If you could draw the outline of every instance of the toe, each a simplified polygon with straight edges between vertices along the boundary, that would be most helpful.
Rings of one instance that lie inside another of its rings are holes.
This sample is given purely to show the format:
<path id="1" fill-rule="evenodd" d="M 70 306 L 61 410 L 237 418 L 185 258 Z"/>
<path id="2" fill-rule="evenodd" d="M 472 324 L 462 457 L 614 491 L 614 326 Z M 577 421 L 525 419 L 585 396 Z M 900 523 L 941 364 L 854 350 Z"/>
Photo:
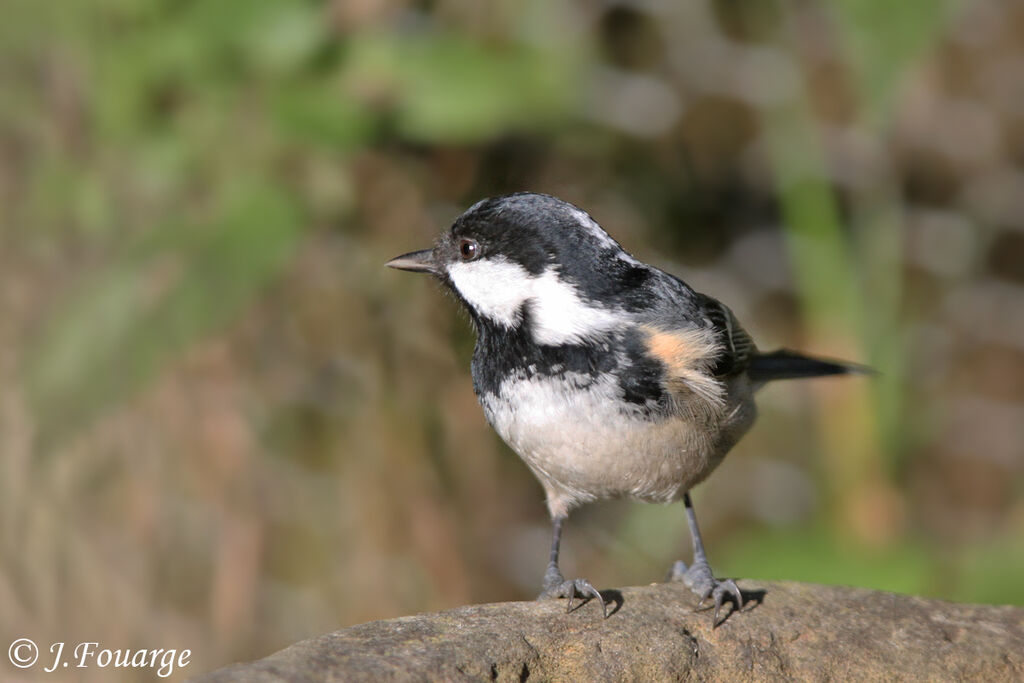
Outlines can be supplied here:
<path id="1" fill-rule="evenodd" d="M 720 619 L 721 608 L 726 591 L 720 586 L 715 590 L 714 599 L 714 613 L 712 621 L 714 629 L 723 622 Z"/>
<path id="2" fill-rule="evenodd" d="M 705 611 L 715 606 L 714 604 L 705 605 L 704 602 L 715 595 L 714 584 L 709 584 L 707 588 L 703 592 L 698 594 L 700 599 L 694 611 Z"/>
<path id="3" fill-rule="evenodd" d="M 607 606 L 598 590 L 588 581 L 584 579 L 576 579 L 573 584 L 569 594 L 586 599 L 593 598 L 601 605 L 603 617 L 607 618 Z M 570 597 L 570 608 L 566 611 L 571 611 L 572 597 Z"/>
<path id="4" fill-rule="evenodd" d="M 584 579 L 577 579 L 573 580 L 564 580 L 560 585 L 547 587 L 537 599 L 552 599 L 567 598 L 566 612 L 571 612 L 577 606 L 576 598 L 587 600 L 596 599 L 601 606 L 604 618 L 608 617 L 607 606 L 600 593 L 590 582 Z"/>
<path id="5" fill-rule="evenodd" d="M 721 608 L 725 602 L 735 602 L 735 607 L 733 611 L 738 611 L 742 609 L 743 603 L 742 594 L 733 580 L 729 580 L 718 582 L 714 590 L 714 603 L 713 628 L 717 628 L 724 620 L 724 617 L 720 618 L 721 614 Z"/>
<path id="6" fill-rule="evenodd" d="M 684 581 L 688 567 L 682 560 L 674 562 L 667 574 L 666 581 L 671 582 L 680 582 Z"/>

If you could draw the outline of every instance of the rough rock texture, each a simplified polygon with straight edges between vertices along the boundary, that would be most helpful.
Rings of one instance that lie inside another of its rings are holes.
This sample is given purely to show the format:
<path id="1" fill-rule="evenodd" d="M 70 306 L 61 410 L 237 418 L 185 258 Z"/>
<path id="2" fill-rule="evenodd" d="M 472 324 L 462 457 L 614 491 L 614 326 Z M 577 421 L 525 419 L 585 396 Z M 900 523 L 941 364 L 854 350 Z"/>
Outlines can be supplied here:
<path id="1" fill-rule="evenodd" d="M 614 613 L 605 621 L 591 602 L 566 615 L 564 601 L 489 604 L 363 624 L 303 641 L 259 661 L 226 667 L 196 679 L 205 683 L 229 681 L 528 680 L 783 680 L 1024 680 L 1024 612 L 1023 608 L 957 604 L 862 589 L 791 583 L 743 583 L 743 589 L 758 603 L 712 630 L 710 613 L 693 613 L 694 597 L 680 584 L 662 584 L 605 592 L 618 602 Z"/>

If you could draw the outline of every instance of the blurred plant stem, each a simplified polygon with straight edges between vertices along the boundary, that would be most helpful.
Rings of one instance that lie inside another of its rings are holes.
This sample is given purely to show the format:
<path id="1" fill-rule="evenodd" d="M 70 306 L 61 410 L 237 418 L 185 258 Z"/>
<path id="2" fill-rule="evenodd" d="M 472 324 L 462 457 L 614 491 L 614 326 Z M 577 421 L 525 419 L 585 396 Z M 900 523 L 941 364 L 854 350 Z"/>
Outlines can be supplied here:
<path id="1" fill-rule="evenodd" d="M 862 338 L 867 314 L 864 291 L 858 287 L 856 260 L 844 234 L 836 199 L 828 183 L 823 156 L 810 110 L 802 96 L 794 103 L 765 112 L 767 134 L 789 251 L 794 265 L 798 294 L 808 325 L 810 349 L 837 349 L 831 353 L 856 358 L 865 356 L 861 349 L 835 347 L 843 341 Z M 846 386 L 841 394 L 826 394 L 829 410 L 822 410 L 821 437 L 824 462 L 825 499 L 830 502 L 837 523 L 861 542 L 887 542 L 888 538 L 872 538 L 878 531 L 871 523 L 857 520 L 863 501 L 882 484 L 877 476 L 884 470 L 873 403 L 869 392 L 857 384 Z"/>
<path id="2" fill-rule="evenodd" d="M 896 4 L 875 0 L 843 0 L 835 5 L 837 24 L 842 34 L 845 61 L 849 64 L 860 94 L 859 120 L 854 123 L 875 162 L 869 181 L 851 190 L 850 220 L 862 263 L 859 275 L 865 311 L 861 332 L 872 362 L 881 372 L 873 381 L 873 397 L 888 468 L 893 475 L 903 464 L 910 445 L 902 439 L 911 432 L 903 427 L 905 364 L 912 340 L 905 337 L 906 324 L 902 324 L 903 281 L 902 272 L 905 220 L 898 180 L 886 151 L 881 148 L 893 108 L 893 99 L 903 78 L 936 42 L 955 8 L 963 4 L 955 0 L 913 0 Z"/>
<path id="3" fill-rule="evenodd" d="M 809 347 L 835 348 L 840 339 L 861 339 L 862 349 L 837 349 L 868 360 L 880 373 L 867 385 L 855 385 L 839 396 L 827 396 L 831 408 L 823 412 L 822 439 L 826 460 L 826 494 L 840 523 L 860 541 L 875 544 L 893 541 L 900 535 L 903 503 L 894 492 L 892 477 L 903 459 L 906 444 L 901 443 L 904 403 L 903 380 L 907 341 L 902 336 L 902 248 L 905 230 L 898 186 L 886 152 L 867 141 L 871 170 L 848 190 L 849 226 L 845 229 L 826 160 L 821 131 L 803 81 L 792 99 L 763 111 L 769 150 L 800 299 L 811 337 Z M 883 2 L 840 2 L 836 9 L 837 22 L 849 52 L 861 104 L 852 131 L 869 130 L 864 141 L 881 139 L 895 86 L 928 45 L 932 45 L 945 15 L 929 2 L 910 2 L 897 7 Z M 789 43 L 796 45 L 796 36 L 785 36 Z"/>

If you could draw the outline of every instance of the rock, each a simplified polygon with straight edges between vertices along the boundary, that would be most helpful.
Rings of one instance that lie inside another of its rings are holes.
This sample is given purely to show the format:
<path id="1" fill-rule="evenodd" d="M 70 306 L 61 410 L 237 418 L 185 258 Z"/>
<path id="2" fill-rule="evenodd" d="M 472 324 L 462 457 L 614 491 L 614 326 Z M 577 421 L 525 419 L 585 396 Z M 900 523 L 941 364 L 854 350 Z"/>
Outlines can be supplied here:
<path id="1" fill-rule="evenodd" d="M 261 660 L 230 666 L 196 678 L 203 683 L 234 681 L 527 680 L 674 680 L 733 681 L 738 679 L 857 680 L 1024 680 L 1024 608 L 951 603 L 864 589 L 784 582 L 740 582 L 752 604 L 747 611 L 732 614 L 714 630 L 709 612 L 694 613 L 695 599 L 682 584 L 662 584 L 604 592 L 617 603 L 609 619 L 601 619 L 597 605 L 587 603 L 566 615 L 564 600 L 476 605 L 441 612 L 366 623 L 303 641 Z"/>

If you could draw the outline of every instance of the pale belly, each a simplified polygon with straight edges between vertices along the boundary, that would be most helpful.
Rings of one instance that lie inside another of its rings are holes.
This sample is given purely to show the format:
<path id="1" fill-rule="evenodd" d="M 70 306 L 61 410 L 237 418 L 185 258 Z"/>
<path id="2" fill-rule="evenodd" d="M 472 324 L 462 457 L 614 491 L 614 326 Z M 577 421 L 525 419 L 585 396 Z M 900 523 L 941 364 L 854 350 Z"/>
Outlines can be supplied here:
<path id="1" fill-rule="evenodd" d="M 606 498 L 626 497 L 653 502 L 670 502 L 705 478 L 753 421 L 753 403 L 748 392 L 732 392 L 733 399 L 714 414 L 701 419 L 694 416 L 646 417 L 639 411 L 624 410 L 617 398 L 617 387 L 612 379 L 571 390 L 563 379 L 536 378 L 503 384 L 499 394 L 480 397 L 487 418 L 507 444 L 526 462 L 545 488 L 552 514 L 560 515 L 583 503 Z"/>

